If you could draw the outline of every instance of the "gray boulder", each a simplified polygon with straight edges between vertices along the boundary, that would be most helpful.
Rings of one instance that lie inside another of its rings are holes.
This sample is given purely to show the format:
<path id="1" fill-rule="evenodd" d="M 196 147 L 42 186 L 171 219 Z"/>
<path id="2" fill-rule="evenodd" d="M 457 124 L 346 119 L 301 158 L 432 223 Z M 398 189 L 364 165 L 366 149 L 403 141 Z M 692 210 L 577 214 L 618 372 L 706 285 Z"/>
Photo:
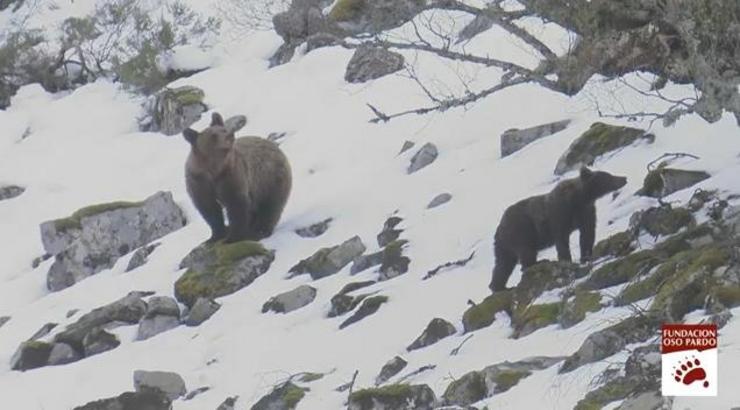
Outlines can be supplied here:
<path id="1" fill-rule="evenodd" d="M 146 313 L 140 323 L 137 333 L 137 340 L 144 340 L 152 337 L 158 334 L 179 326 L 180 322 L 179 318 L 180 314 L 180 309 L 176 302 L 173 298 L 160 296 L 156 296 L 149 299 Z"/>
<path id="2" fill-rule="evenodd" d="M 184 319 L 183 322 L 186 326 L 198 326 L 207 320 L 220 309 L 221 305 L 211 299 L 200 297 L 197 300 Z"/>
<path id="3" fill-rule="evenodd" d="M 396 240 L 386 245 L 382 254 L 382 261 L 379 270 L 379 280 L 382 281 L 388 280 L 404 274 L 408 272 L 408 267 L 411 259 L 403 255 L 404 246 L 409 242 L 405 240 Z"/>
<path id="4" fill-rule="evenodd" d="M 148 262 L 148 258 L 153 252 L 161 243 L 155 243 L 141 247 L 135 251 L 130 260 L 124 272 L 129 272 L 142 266 Z"/>
<path id="5" fill-rule="evenodd" d="M 0 327 L 1 327 L 7 323 L 12 318 L 9 316 L 0 316 Z"/>
<path id="6" fill-rule="evenodd" d="M 449 322 L 440 318 L 433 318 L 422 333 L 412 344 L 407 347 L 407 351 L 411 351 L 426 347 L 436 343 L 439 341 L 456 333 L 455 327 Z"/>
<path id="7" fill-rule="evenodd" d="M 371 33 L 377 33 L 400 26 L 412 19 L 424 9 L 424 1 L 418 0 L 393 0 L 373 1 L 351 0 L 339 0 L 334 5 L 328 15 L 329 22 L 334 23 L 350 34 Z"/>
<path id="8" fill-rule="evenodd" d="M 18 370 L 23 371 L 46 366 L 53 347 L 53 345 L 49 343 L 40 341 L 27 341 L 22 343 L 18 349 L 11 358 L 11 362 L 10 365 L 12 370 Z"/>
<path id="9" fill-rule="evenodd" d="M 366 248 L 362 241 L 358 236 L 354 236 L 341 244 L 331 247 L 321 249 L 308 258 L 301 261 L 290 269 L 289 276 L 292 277 L 304 274 L 308 274 L 315 280 L 320 279 L 335 274 L 364 252 Z"/>
<path id="10" fill-rule="evenodd" d="M 224 400 L 217 408 L 216 410 L 233 410 L 235 409 L 236 401 L 238 400 L 238 396 L 233 396 L 235 397 L 229 397 Z"/>
<path id="11" fill-rule="evenodd" d="M 146 109 L 150 116 L 145 120 L 141 130 L 145 131 L 160 132 L 169 136 L 178 134 L 200 119 L 202 114 L 209 109 L 203 101 L 205 96 L 203 90 L 193 86 L 183 86 L 175 88 L 166 88 L 155 95 L 147 103 Z"/>
<path id="12" fill-rule="evenodd" d="M 404 231 L 401 229 L 396 229 L 396 226 L 400 224 L 404 220 L 397 216 L 390 216 L 384 223 L 384 225 L 381 231 L 377 236 L 377 242 L 380 247 L 385 247 L 385 246 L 399 238 L 400 234 Z"/>
<path id="13" fill-rule="evenodd" d="M 427 206 L 427 209 L 431 209 L 442 205 L 448 202 L 452 199 L 452 195 L 448 193 L 441 193 L 434 197 Z"/>
<path id="14" fill-rule="evenodd" d="M 137 393 L 151 389 L 155 389 L 164 393 L 170 400 L 174 400 L 186 394 L 187 392 L 185 382 L 179 374 L 172 372 L 136 370 L 133 376 L 134 386 Z"/>
<path id="15" fill-rule="evenodd" d="M 69 217 L 42 223 L 40 228 L 44 248 L 50 254 L 55 256 L 55 260 L 48 272 L 47 285 L 51 291 L 62 290 L 87 277 L 113 266 L 119 258 L 134 249 L 138 248 L 181 228 L 186 224 L 184 213 L 173 200 L 170 192 L 159 192 L 141 202 L 118 202 L 95 205 L 78 210 Z"/>
<path id="16" fill-rule="evenodd" d="M 105 352 L 114 349 L 120 345 L 120 342 L 117 336 L 101 328 L 94 328 L 84 336 L 82 343 L 85 357 L 91 356 Z"/>
<path id="17" fill-rule="evenodd" d="M 333 218 L 328 218 L 324 220 L 305 227 L 301 228 L 295 230 L 296 234 L 304 238 L 314 238 L 319 236 L 326 232 L 329 228 Z"/>
<path id="18" fill-rule="evenodd" d="M 335 295 L 331 299 L 331 307 L 327 317 L 334 317 L 342 315 L 354 309 L 368 296 L 367 294 L 356 296 L 349 295 L 350 292 L 375 284 L 375 281 L 364 281 L 362 282 L 354 282 L 346 285 Z"/>
<path id="19" fill-rule="evenodd" d="M 531 143 L 542 138 L 546 137 L 566 129 L 572 120 L 567 119 L 561 121 L 553 122 L 524 129 L 513 128 L 505 131 L 501 136 L 500 149 L 502 158 L 512 154 L 520 150 Z"/>
<path id="20" fill-rule="evenodd" d="M 583 166 L 591 166 L 597 158 L 605 154 L 630 145 L 640 140 L 646 141 L 651 143 L 654 139 L 654 135 L 646 133 L 644 130 L 634 128 L 610 125 L 599 122 L 596 122 L 583 134 L 574 141 L 560 158 L 557 163 L 555 170 L 555 175 L 561 175 L 573 170 L 576 170 Z"/>
<path id="21" fill-rule="evenodd" d="M 436 408 L 437 400 L 433 391 L 429 386 L 425 385 L 394 384 L 380 387 L 359 390 L 352 393 L 349 398 L 348 410 L 376 410 L 380 409 L 389 410 L 431 410 Z"/>
<path id="22" fill-rule="evenodd" d="M 71 346 L 65 343 L 54 343 L 48 359 L 47 365 L 52 366 L 65 364 L 74 362 L 83 359 L 79 352 L 75 351 Z"/>
<path id="23" fill-rule="evenodd" d="M 390 360 L 381 368 L 380 372 L 376 378 L 375 384 L 376 386 L 380 385 L 384 383 L 399 373 L 407 366 L 408 362 L 399 356 L 395 356 L 394 358 Z"/>
<path id="24" fill-rule="evenodd" d="M 164 393 L 158 390 L 147 390 L 139 392 L 127 392 L 113 398 L 97 400 L 75 408 L 72 410 L 172 410 L 172 402 Z"/>
<path id="25" fill-rule="evenodd" d="M 372 267 L 380 265 L 383 261 L 383 250 L 370 254 L 364 254 L 359 256 L 355 258 L 352 265 L 350 269 L 350 274 L 354 275 Z"/>
<path id="26" fill-rule="evenodd" d="M 438 156 L 438 152 L 437 148 L 434 144 L 430 143 L 426 143 L 417 151 L 411 159 L 410 163 L 407 170 L 407 174 L 411 174 L 418 171 L 434 162 Z"/>
<path id="27" fill-rule="evenodd" d="M 380 78 L 396 72 L 400 70 L 404 67 L 404 57 L 400 54 L 393 52 L 381 47 L 365 46 L 364 45 L 357 48 L 349 62 L 345 74 L 345 81 L 352 83 L 361 83 Z"/>
<path id="28" fill-rule="evenodd" d="M 296 408 L 298 404 L 303 398 L 307 390 L 296 385 L 289 381 L 276 387 L 268 394 L 260 399 L 256 404 L 251 407 L 251 410 L 292 410 Z"/>
<path id="29" fill-rule="evenodd" d="M 260 243 L 251 241 L 242 241 L 228 244 L 221 243 L 211 244 L 203 244 L 197 247 L 186 256 L 180 264 L 180 268 L 187 268 L 186 272 L 177 280 L 174 286 L 174 293 L 177 300 L 191 308 L 199 298 L 205 298 L 212 299 L 231 294 L 249 285 L 268 270 L 275 257 L 273 251 L 265 249 Z"/>
<path id="30" fill-rule="evenodd" d="M 0 201 L 11 199 L 19 196 L 25 192 L 25 188 L 19 186 L 13 185 L 5 185 L 0 187 Z"/>
<path id="31" fill-rule="evenodd" d="M 271 311 L 278 313 L 287 313 L 301 308 L 311 303 L 315 299 L 317 292 L 316 288 L 306 285 L 302 285 L 292 290 L 273 297 L 263 305 L 262 312 L 264 313 Z"/>
<path id="32" fill-rule="evenodd" d="M 662 167 L 658 167 L 647 174 L 643 182 L 643 186 L 636 194 L 656 198 L 661 198 L 690 187 L 711 177 L 711 175 L 703 171 L 694 171 Z"/>
<path id="33" fill-rule="evenodd" d="M 695 226 L 697 221 L 689 210 L 683 207 L 659 206 L 636 212 L 630 218 L 630 229 L 637 235 L 641 232 L 646 232 L 655 237 L 671 235 L 683 228 Z"/>
<path id="34" fill-rule="evenodd" d="M 362 303 L 355 313 L 339 325 L 339 329 L 343 329 L 367 317 L 376 313 L 382 305 L 388 302 L 388 297 L 380 295 L 364 298 Z"/>

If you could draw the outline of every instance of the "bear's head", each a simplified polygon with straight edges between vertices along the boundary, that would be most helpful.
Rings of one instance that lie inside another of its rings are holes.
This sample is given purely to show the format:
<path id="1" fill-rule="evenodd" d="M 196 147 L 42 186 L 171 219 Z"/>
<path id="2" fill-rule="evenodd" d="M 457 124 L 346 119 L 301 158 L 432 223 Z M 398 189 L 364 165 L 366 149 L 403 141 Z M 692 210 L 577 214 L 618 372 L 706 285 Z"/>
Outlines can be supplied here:
<path id="1" fill-rule="evenodd" d="M 618 176 L 602 171 L 593 171 L 583 166 L 580 171 L 580 179 L 586 196 L 591 200 L 596 200 L 611 192 L 617 191 L 626 185 L 627 181 L 627 177 Z"/>
<path id="2" fill-rule="evenodd" d="M 210 126 L 199 133 L 191 128 L 187 128 L 183 132 L 184 137 L 191 145 L 192 152 L 213 166 L 217 166 L 223 163 L 232 149 L 235 141 L 235 132 L 244 127 L 246 123 L 246 117 L 242 115 L 234 116 L 225 121 L 219 113 L 213 113 Z"/>

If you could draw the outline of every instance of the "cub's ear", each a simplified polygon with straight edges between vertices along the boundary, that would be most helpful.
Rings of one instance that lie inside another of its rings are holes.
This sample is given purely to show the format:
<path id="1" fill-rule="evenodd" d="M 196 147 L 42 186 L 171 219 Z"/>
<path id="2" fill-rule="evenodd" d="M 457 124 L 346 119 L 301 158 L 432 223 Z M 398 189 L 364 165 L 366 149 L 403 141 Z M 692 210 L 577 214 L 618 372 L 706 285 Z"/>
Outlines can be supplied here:
<path id="1" fill-rule="evenodd" d="M 215 112 L 212 115 L 211 127 L 212 126 L 223 126 L 224 124 L 223 118 L 222 117 L 219 113 Z"/>
<path id="2" fill-rule="evenodd" d="M 183 135 L 188 142 L 192 145 L 196 143 L 198 136 L 198 132 L 192 129 L 193 128 L 188 128 L 183 131 Z"/>
<path id="3" fill-rule="evenodd" d="M 584 165 L 580 170 L 580 178 L 582 179 L 586 179 L 590 178 L 593 174 L 593 172 L 586 167 Z"/>
<path id="4" fill-rule="evenodd" d="M 228 118 L 225 123 L 225 127 L 229 132 L 234 133 L 242 128 L 246 125 L 247 121 L 246 117 L 243 115 L 239 115 Z"/>

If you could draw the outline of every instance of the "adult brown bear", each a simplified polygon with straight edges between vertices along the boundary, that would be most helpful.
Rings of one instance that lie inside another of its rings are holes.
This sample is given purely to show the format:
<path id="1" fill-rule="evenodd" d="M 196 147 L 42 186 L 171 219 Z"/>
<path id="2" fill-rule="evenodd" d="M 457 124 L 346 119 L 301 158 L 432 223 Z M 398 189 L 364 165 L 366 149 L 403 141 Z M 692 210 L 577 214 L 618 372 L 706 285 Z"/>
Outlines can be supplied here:
<path id="1" fill-rule="evenodd" d="M 225 122 L 219 113 L 214 113 L 209 127 L 200 132 L 188 128 L 182 133 L 191 146 L 191 151 L 186 163 L 186 184 L 188 192 L 195 206 L 211 228 L 212 234 L 208 242 L 224 239 L 228 243 L 243 240 L 258 240 L 270 236 L 279 220 L 290 193 L 292 180 L 289 162 L 274 142 L 257 137 L 241 137 L 237 139 L 234 134 L 246 124 L 245 116 L 235 116 Z M 229 227 L 225 227 L 223 207 L 228 215 Z"/>
<path id="2" fill-rule="evenodd" d="M 623 187 L 627 181 L 626 177 L 616 176 L 602 171 L 592 171 L 584 167 L 580 171 L 580 176 L 560 182 L 550 193 L 526 198 L 510 206 L 504 213 L 495 234 L 494 241 L 495 265 L 489 287 L 493 291 L 505 290 L 507 282 L 516 264 L 521 263 L 522 270 L 536 263 L 537 252 L 555 244 L 559 261 L 571 261 L 569 238 L 572 231 L 579 230 L 581 261 L 588 261 L 591 257 L 595 238 L 596 216 L 595 201 L 607 194 Z"/>

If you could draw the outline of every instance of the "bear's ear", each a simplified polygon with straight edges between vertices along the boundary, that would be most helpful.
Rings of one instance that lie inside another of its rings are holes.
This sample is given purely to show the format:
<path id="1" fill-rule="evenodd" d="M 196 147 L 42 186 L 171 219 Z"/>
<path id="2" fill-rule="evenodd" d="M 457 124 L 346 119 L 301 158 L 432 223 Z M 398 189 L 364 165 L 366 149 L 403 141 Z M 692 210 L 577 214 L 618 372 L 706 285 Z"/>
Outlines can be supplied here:
<path id="1" fill-rule="evenodd" d="M 580 178 L 585 180 L 586 179 L 590 178 L 593 174 L 593 172 L 586 167 L 584 165 L 580 170 Z"/>
<path id="2" fill-rule="evenodd" d="M 222 117 L 219 113 L 215 112 L 212 115 L 211 127 L 212 126 L 223 126 L 224 124 L 223 118 Z"/>
<path id="3" fill-rule="evenodd" d="M 225 123 L 225 127 L 230 133 L 234 133 L 242 128 L 246 125 L 247 121 L 246 117 L 243 115 L 239 115 L 228 118 Z"/>
<path id="4" fill-rule="evenodd" d="M 188 128 L 183 131 L 183 135 L 188 142 L 192 145 L 196 143 L 198 136 L 198 132 L 192 129 L 193 128 Z"/>

